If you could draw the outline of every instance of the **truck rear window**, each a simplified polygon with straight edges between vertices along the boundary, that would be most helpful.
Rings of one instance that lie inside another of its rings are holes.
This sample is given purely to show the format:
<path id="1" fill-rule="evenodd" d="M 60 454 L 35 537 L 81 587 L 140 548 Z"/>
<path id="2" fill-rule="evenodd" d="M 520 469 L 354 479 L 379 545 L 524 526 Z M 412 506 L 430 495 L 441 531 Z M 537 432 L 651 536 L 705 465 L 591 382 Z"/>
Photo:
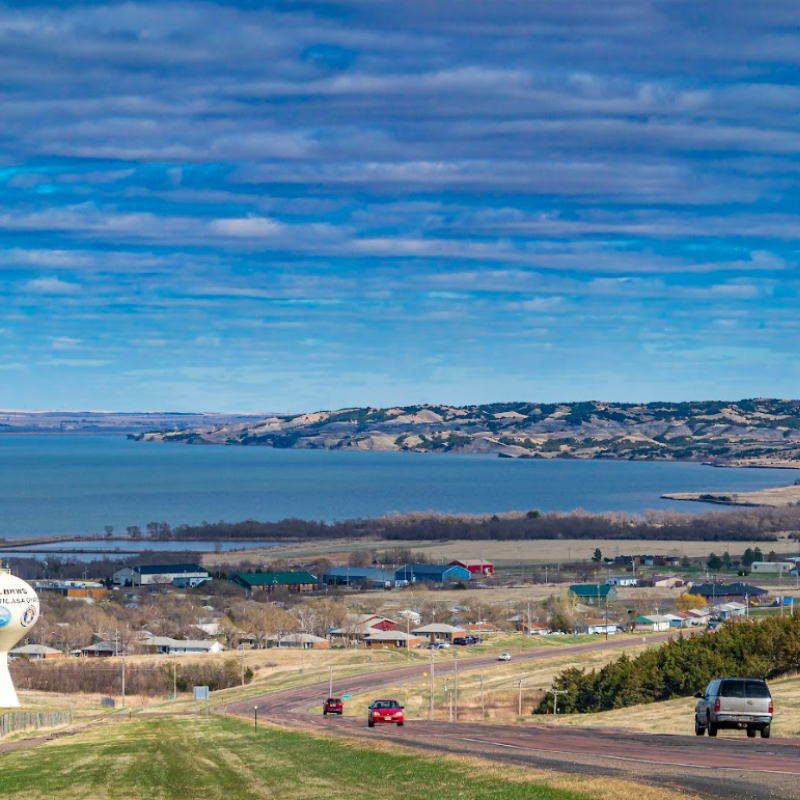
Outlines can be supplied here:
<path id="1" fill-rule="evenodd" d="M 771 697 L 768 687 L 764 682 L 756 680 L 747 680 L 745 683 L 745 692 L 747 698 L 760 699 L 766 699 Z"/>
<path id="2" fill-rule="evenodd" d="M 757 680 L 752 680 L 740 679 L 738 680 L 727 680 L 723 681 L 719 692 L 720 696 L 729 698 L 738 699 L 750 698 L 751 699 L 762 699 L 771 697 L 768 687 L 763 681 Z"/>

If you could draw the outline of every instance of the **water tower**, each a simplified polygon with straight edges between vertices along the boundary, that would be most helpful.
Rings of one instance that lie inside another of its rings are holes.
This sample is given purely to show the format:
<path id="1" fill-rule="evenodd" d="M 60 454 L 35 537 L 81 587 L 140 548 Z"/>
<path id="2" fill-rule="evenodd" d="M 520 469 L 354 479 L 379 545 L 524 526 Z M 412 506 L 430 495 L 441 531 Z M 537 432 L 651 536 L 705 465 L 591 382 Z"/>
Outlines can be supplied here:
<path id="1" fill-rule="evenodd" d="M 10 570 L 0 567 L 0 708 L 19 707 L 20 704 L 8 669 L 7 654 L 28 632 L 39 618 L 39 600 L 32 587 L 25 582 L 11 574 Z"/>

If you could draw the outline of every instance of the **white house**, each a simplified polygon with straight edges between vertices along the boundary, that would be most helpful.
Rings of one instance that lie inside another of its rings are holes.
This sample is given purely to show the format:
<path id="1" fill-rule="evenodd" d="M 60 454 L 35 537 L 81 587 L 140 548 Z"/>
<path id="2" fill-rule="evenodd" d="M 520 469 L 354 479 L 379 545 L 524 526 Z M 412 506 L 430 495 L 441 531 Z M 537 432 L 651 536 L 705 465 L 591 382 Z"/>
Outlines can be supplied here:
<path id="1" fill-rule="evenodd" d="M 216 653 L 224 651 L 224 646 L 216 640 L 178 640 L 170 637 L 156 636 L 151 636 L 142 640 L 141 645 L 149 651 L 154 653 L 170 655 L 185 654 Z"/>
<path id="2" fill-rule="evenodd" d="M 726 619 L 738 617 L 742 617 L 746 615 L 746 607 L 744 604 L 736 602 L 730 602 L 721 605 L 718 607 L 717 612 L 722 619 Z"/>
<path id="3" fill-rule="evenodd" d="M 206 570 L 196 564 L 166 564 L 164 565 L 138 565 L 125 567 L 113 573 L 112 582 L 116 585 L 124 586 L 128 585 L 133 586 L 172 584 L 176 578 L 185 581 L 192 578 L 207 579 L 211 576 Z"/>
<path id="4" fill-rule="evenodd" d="M 796 566 L 795 562 L 791 561 L 781 561 L 777 562 L 765 561 L 759 561 L 751 563 L 750 570 L 753 574 L 789 574 Z"/>
<path id="5" fill-rule="evenodd" d="M 654 632 L 665 631 L 670 630 L 670 620 L 666 615 L 647 615 L 639 617 L 635 622 L 636 630 L 646 630 Z"/>
<path id="6" fill-rule="evenodd" d="M 606 579 L 605 584 L 607 585 L 621 587 L 633 587 L 638 585 L 638 577 L 630 575 L 632 576 L 617 576 Z"/>

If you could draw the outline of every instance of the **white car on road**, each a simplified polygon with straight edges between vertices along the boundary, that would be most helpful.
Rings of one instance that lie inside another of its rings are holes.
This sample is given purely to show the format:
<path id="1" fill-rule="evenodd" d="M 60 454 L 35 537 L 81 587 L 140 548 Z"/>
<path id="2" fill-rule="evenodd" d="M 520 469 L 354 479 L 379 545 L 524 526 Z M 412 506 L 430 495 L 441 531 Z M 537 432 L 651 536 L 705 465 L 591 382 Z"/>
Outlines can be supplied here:
<path id="1" fill-rule="evenodd" d="M 511 656 L 508 652 L 504 652 L 499 655 L 497 660 L 502 661 L 509 661 L 511 660 Z"/>

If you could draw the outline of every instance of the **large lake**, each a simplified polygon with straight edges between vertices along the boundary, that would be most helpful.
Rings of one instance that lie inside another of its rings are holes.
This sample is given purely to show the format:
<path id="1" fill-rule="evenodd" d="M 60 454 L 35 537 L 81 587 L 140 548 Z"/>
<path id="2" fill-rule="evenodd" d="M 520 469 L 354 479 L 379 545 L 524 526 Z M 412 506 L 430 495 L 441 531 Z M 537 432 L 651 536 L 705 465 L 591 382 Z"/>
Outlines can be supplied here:
<path id="1" fill-rule="evenodd" d="M 0 436 L 0 536 L 97 534 L 108 523 L 121 532 L 126 526 L 158 520 L 173 524 L 246 519 L 277 520 L 291 516 L 328 520 L 372 516 L 405 511 L 469 512 L 474 513 L 519 510 L 568 511 L 579 507 L 589 511 L 641 511 L 647 508 L 707 511 L 708 505 L 661 500 L 662 492 L 697 491 L 745 491 L 792 483 L 796 472 L 770 469 L 715 469 L 695 464 L 595 461 L 517 461 L 487 456 L 285 450 L 254 447 L 192 446 L 136 443 L 119 436 Z"/>

